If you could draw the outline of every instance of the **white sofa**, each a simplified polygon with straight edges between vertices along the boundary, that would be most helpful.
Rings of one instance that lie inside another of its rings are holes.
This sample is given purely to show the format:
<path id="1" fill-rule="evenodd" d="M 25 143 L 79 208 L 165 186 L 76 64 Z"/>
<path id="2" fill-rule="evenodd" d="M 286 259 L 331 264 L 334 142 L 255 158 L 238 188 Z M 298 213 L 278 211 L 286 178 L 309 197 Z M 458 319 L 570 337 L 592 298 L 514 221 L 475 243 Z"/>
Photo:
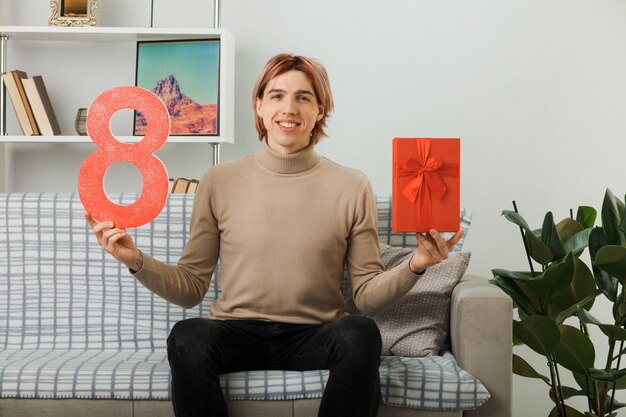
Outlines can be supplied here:
<path id="1" fill-rule="evenodd" d="M 188 311 L 167 303 L 138 284 L 123 267 L 101 250 L 85 223 L 82 205 L 75 194 L 0 194 L 0 416 L 173 416 L 169 398 L 169 371 L 165 349 L 167 334 L 176 321 L 189 317 L 207 317 L 211 300 L 217 295 L 217 287 L 211 286 L 204 303 Z M 383 400 L 379 416 L 412 417 L 432 416 L 443 417 L 462 416 L 511 417 L 511 300 L 483 277 L 465 276 L 453 291 L 450 310 L 450 336 L 451 354 L 429 358 L 410 358 L 384 357 L 381 372 Z M 223 375 L 223 386 L 227 396 L 232 417 L 277 416 L 316 416 L 326 371 L 262 373 L 258 372 Z M 176 263 L 185 243 L 193 195 L 171 195 L 161 215 L 150 224 L 133 231 L 135 240 L 143 250 L 166 262 Z M 388 207 L 379 206 L 380 239 L 390 244 L 411 242 L 406 235 L 394 235 L 388 229 Z M 111 197 L 127 203 L 135 200 L 133 195 Z M 453 378 L 445 381 L 439 375 L 445 370 Z M 380 205 L 388 204 L 388 198 L 380 197 Z M 417 382 L 403 383 L 403 378 Z M 259 392 L 258 383 L 265 388 Z"/>

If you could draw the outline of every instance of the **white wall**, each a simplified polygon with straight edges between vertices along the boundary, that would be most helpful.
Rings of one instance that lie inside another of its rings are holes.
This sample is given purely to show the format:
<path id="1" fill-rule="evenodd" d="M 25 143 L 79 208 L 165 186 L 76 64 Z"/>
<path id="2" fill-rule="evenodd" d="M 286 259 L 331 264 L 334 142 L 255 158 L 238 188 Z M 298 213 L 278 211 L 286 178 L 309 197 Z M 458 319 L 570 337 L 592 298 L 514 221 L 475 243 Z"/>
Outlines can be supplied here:
<path id="1" fill-rule="evenodd" d="M 222 26 L 230 30 L 236 38 L 236 144 L 222 146 L 222 160 L 229 160 L 256 151 L 258 144 L 252 122 L 250 95 L 255 76 L 269 57 L 283 51 L 318 57 L 328 68 L 336 102 L 336 113 L 330 121 L 330 137 L 319 144 L 319 152 L 338 162 L 360 169 L 369 176 L 377 193 L 391 192 L 391 139 L 396 136 L 462 137 L 462 204 L 474 211 L 474 222 L 464 248 L 474 253 L 469 271 L 489 276 L 491 267 L 526 268 L 518 230 L 499 216 L 502 209 L 510 209 L 513 198 L 533 225 L 539 227 L 545 211 L 552 210 L 559 219 L 580 203 L 599 207 L 606 186 L 624 196 L 623 165 L 626 135 L 626 3 L 622 0 L 388 0 L 384 2 L 369 0 L 222 0 Z M 94 95 L 108 87 L 134 81 L 134 68 L 117 68 L 114 62 L 81 60 L 79 47 L 76 59 L 60 65 L 35 65 L 24 54 L 10 49 L 10 65 L 50 79 L 51 95 L 64 129 L 72 130 L 75 109 L 86 104 L 73 101 L 72 89 L 89 89 Z M 11 188 L 18 191 L 74 191 L 77 171 L 83 157 L 92 150 L 88 145 L 11 145 L 8 150 L 12 164 Z M 205 0 L 155 0 L 155 27 L 211 27 L 213 3 Z M 200 177 L 212 155 L 207 145 L 169 145 L 160 154 L 172 176 Z M 97 15 L 102 26 L 150 26 L 150 1 L 101 0 Z M 515 378 L 515 416 L 547 415 L 547 390 L 536 381 Z M 11 1 L 10 25 L 46 25 L 50 13 L 46 1 Z M 129 183 L 125 176 L 139 175 L 122 171 L 111 176 L 110 187 L 113 192 Z M 54 59 L 57 46 L 34 46 L 31 52 Z M 17 129 L 13 116 L 10 127 Z"/>

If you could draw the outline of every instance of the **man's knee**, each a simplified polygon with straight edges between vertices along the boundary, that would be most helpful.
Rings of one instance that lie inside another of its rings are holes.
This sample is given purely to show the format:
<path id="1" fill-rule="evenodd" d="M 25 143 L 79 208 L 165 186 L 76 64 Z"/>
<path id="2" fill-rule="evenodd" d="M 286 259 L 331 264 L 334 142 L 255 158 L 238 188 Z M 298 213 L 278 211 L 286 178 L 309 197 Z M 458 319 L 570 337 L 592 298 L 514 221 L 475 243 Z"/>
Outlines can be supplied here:
<path id="1" fill-rule="evenodd" d="M 173 327 L 167 340 L 167 344 L 168 358 L 170 362 L 175 361 L 183 366 L 197 366 L 197 363 L 186 363 L 189 362 L 194 362 L 206 357 L 205 353 L 210 349 L 210 341 L 216 339 L 215 334 L 217 327 L 211 320 L 198 318 L 193 318 L 177 322 Z"/>
<path id="2" fill-rule="evenodd" d="M 381 352 L 382 344 L 380 332 L 375 322 L 370 318 L 363 316 L 351 315 L 343 318 L 337 322 L 339 334 L 338 342 L 338 348 L 350 356 L 357 361 L 363 361 L 378 360 Z"/>
<path id="3" fill-rule="evenodd" d="M 193 319 L 188 319 L 177 322 L 173 327 L 167 340 L 168 348 L 177 346 L 194 340 L 193 335 L 198 335 L 206 331 L 207 324 L 205 319 L 197 318 L 191 318 Z"/>

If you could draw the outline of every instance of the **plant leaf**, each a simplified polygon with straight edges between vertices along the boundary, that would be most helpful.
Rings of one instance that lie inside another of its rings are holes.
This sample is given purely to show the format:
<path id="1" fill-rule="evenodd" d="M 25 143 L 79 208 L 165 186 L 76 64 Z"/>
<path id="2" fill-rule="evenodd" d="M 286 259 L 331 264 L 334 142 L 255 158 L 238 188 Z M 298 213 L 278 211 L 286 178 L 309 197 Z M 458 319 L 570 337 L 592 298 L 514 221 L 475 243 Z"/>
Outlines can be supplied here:
<path id="1" fill-rule="evenodd" d="M 562 259 L 565 255 L 563 245 L 559 237 L 559 233 L 557 231 L 552 212 L 547 212 L 545 216 L 541 231 L 541 240 L 549 249 L 552 254 L 552 258 L 551 261 L 558 260 Z"/>
<path id="2" fill-rule="evenodd" d="M 626 404 L 619 402 L 616 398 L 613 402 L 612 406 L 612 410 L 617 410 L 626 407 Z M 611 403 L 610 402 L 611 398 L 610 395 L 607 399 L 607 411 Z"/>
<path id="3" fill-rule="evenodd" d="M 559 344 L 560 338 L 559 330 L 555 323 L 546 316 L 535 315 L 524 318 L 520 321 L 513 320 L 513 334 L 522 341 L 530 348 L 536 352 L 541 354 L 547 356 L 555 351 Z"/>
<path id="4" fill-rule="evenodd" d="M 572 375 L 577 383 L 581 388 L 582 391 L 586 393 L 587 391 L 587 382 L 589 378 L 587 374 L 581 374 L 574 372 L 573 371 Z"/>
<path id="5" fill-rule="evenodd" d="M 541 314 L 539 310 L 514 281 L 509 281 L 497 275 L 489 281 L 504 291 L 522 311 L 528 315 L 534 315 Z"/>
<path id="6" fill-rule="evenodd" d="M 555 352 L 557 362 L 566 368 L 574 372 L 585 374 L 589 368 L 593 367 L 595 359 L 595 350 L 593 344 L 588 336 L 576 328 L 568 325 L 562 325 L 559 327 L 560 333 L 560 342 Z"/>
<path id="7" fill-rule="evenodd" d="M 577 308 L 577 315 L 583 323 L 597 325 L 601 324 L 601 322 L 591 314 L 585 310 L 580 308 Z"/>
<path id="8" fill-rule="evenodd" d="M 560 385 L 560 388 L 557 383 L 558 390 L 559 389 L 563 399 L 565 400 L 577 396 L 586 396 L 586 393 L 579 389 L 574 388 Z M 550 387 L 549 392 L 549 396 L 552 401 L 556 403 L 556 399 L 554 393 L 553 387 Z"/>
<path id="9" fill-rule="evenodd" d="M 620 281 L 622 281 L 626 275 L 626 247 L 612 245 L 608 245 L 600 248 L 597 252 L 595 259 L 595 264 L 600 268 L 609 273 L 611 276 L 616 278 Z"/>
<path id="10" fill-rule="evenodd" d="M 518 213 L 508 210 L 503 210 L 502 214 L 507 220 L 521 227 L 524 231 L 524 242 L 530 256 L 537 262 L 543 265 L 548 265 L 553 258 L 552 252 L 550 250 L 537 236 L 530 227 L 524 218 Z"/>
<path id="11" fill-rule="evenodd" d="M 602 223 L 602 227 L 609 243 L 615 245 L 623 246 L 625 242 L 624 240 L 624 236 L 619 226 L 620 226 L 623 209 L 623 203 L 617 200 L 610 190 L 607 188 L 604 198 L 601 213 Z"/>
<path id="12" fill-rule="evenodd" d="M 532 378 L 541 379 L 549 385 L 551 384 L 549 378 L 539 373 L 529 364 L 522 358 L 515 354 L 513 354 L 512 361 L 512 365 L 513 373 L 520 376 Z"/>
<path id="13" fill-rule="evenodd" d="M 597 216 L 597 212 L 594 207 L 584 206 L 579 206 L 577 212 L 576 221 L 581 224 L 584 229 L 588 229 L 594 227 Z"/>
<path id="14" fill-rule="evenodd" d="M 578 303 L 571 306 L 559 313 L 555 319 L 555 324 L 560 325 L 569 317 L 576 314 L 577 310 L 581 305 L 584 306 L 591 301 L 592 301 L 599 295 L 603 293 L 599 288 L 582 300 Z M 584 307 L 582 308 L 589 309 Z"/>
<path id="15" fill-rule="evenodd" d="M 568 309 L 577 304 L 588 310 L 592 307 L 595 296 L 583 302 L 588 296 L 595 293 L 596 289 L 596 282 L 592 273 L 585 263 L 575 256 L 573 259 L 574 267 L 573 275 L 570 284 L 557 294 L 551 298 L 548 304 L 548 315 L 551 317 L 557 317 L 563 311 Z M 569 316 L 575 313 L 575 308 L 567 315 Z M 558 325 L 563 322 L 555 320 Z"/>
<path id="16" fill-rule="evenodd" d="M 623 202 L 620 208 L 622 217 L 620 221 L 619 228 L 622 233 L 626 234 L 626 210 L 624 207 Z"/>
<path id="17" fill-rule="evenodd" d="M 618 390 L 626 389 L 626 377 L 621 377 L 623 378 L 619 378 L 616 382 L 615 388 Z"/>
<path id="18" fill-rule="evenodd" d="M 566 240 L 563 245 L 566 252 L 571 252 L 579 255 L 589 244 L 589 237 L 591 233 L 592 229 L 588 228 L 576 233 Z"/>
<path id="19" fill-rule="evenodd" d="M 491 270 L 494 276 L 499 276 L 503 278 L 520 281 L 524 282 L 531 278 L 530 273 L 524 273 L 502 269 L 495 268 Z"/>
<path id="20" fill-rule="evenodd" d="M 510 210 L 503 210 L 501 214 L 509 221 L 521 227 L 525 230 L 531 232 L 532 232 L 532 230 L 524 218 L 520 214 Z"/>
<path id="21" fill-rule="evenodd" d="M 596 318 L 587 311 L 579 307 L 577 310 L 577 314 L 581 321 L 584 323 L 596 325 L 606 336 L 613 340 L 626 340 L 626 329 L 621 327 L 609 324 L 603 324 Z"/>
<path id="22" fill-rule="evenodd" d="M 561 389 L 563 397 L 563 399 L 568 399 L 577 396 L 586 396 L 586 392 L 582 390 L 573 388 L 572 387 L 562 386 Z"/>
<path id="23" fill-rule="evenodd" d="M 560 238 L 562 242 L 565 242 L 575 234 L 583 230 L 584 230 L 583 226 L 578 222 L 568 217 L 562 220 L 556 224 L 556 228 Z"/>
<path id="24" fill-rule="evenodd" d="M 529 254 L 533 260 L 544 266 L 549 264 L 554 258 L 554 257 L 551 251 L 536 235 L 531 232 L 526 232 L 524 235 L 524 240 L 528 249 Z"/>
<path id="25" fill-rule="evenodd" d="M 585 414 L 583 414 L 575 409 L 567 405 L 565 405 L 566 413 L 567 413 L 567 417 L 585 417 Z M 560 417 L 558 413 L 558 409 L 556 405 L 551 411 L 548 417 Z"/>
<path id="26" fill-rule="evenodd" d="M 536 277 L 529 279 L 526 284 L 529 290 L 540 297 L 548 298 L 557 293 L 569 285 L 573 279 L 574 265 L 574 258 L 572 254 L 569 254 L 564 260 L 558 263 L 550 265 L 542 274 Z"/>
<path id="27" fill-rule="evenodd" d="M 626 375 L 626 369 L 618 370 L 611 370 L 607 371 L 603 369 L 598 369 L 592 368 L 588 370 L 588 372 L 590 377 L 598 381 L 614 383 L 618 380 Z"/>
<path id="28" fill-rule="evenodd" d="M 596 266 L 595 261 L 597 253 L 602 247 L 609 244 L 602 228 L 597 227 L 592 229 L 589 238 L 589 249 L 592 262 L 593 271 L 596 281 L 598 287 L 603 290 L 604 294 L 611 302 L 615 302 L 617 298 L 618 287 L 618 283 L 617 279 L 613 278 L 605 271 Z"/>

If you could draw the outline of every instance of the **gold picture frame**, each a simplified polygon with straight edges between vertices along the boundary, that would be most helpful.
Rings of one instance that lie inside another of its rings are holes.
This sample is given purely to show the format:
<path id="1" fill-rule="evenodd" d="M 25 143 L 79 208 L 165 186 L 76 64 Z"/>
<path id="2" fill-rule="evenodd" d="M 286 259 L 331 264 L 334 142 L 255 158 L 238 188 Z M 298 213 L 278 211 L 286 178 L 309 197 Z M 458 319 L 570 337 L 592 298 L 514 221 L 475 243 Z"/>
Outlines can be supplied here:
<path id="1" fill-rule="evenodd" d="M 97 26 L 98 24 L 95 14 L 97 7 L 98 0 L 50 0 L 50 5 L 52 14 L 49 20 L 49 26 L 77 27 L 80 26 Z"/>

